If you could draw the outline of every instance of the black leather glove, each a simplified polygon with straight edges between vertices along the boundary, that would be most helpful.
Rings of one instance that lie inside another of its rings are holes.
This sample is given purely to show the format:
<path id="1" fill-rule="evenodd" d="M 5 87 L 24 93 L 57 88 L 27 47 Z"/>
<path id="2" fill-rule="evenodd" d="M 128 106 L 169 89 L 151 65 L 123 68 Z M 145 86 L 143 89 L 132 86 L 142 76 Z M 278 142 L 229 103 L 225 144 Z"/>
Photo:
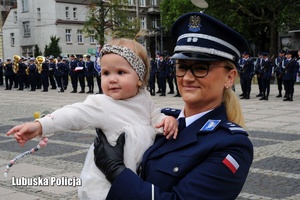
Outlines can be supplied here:
<path id="1" fill-rule="evenodd" d="M 123 161 L 123 156 L 125 140 L 125 133 L 123 133 L 118 137 L 117 142 L 115 146 L 111 146 L 108 142 L 106 137 L 102 131 L 101 129 L 96 129 L 96 130 L 98 137 L 95 138 L 94 143 L 94 160 L 96 165 L 105 175 L 107 180 L 111 183 L 112 183 L 117 176 L 126 168 Z"/>

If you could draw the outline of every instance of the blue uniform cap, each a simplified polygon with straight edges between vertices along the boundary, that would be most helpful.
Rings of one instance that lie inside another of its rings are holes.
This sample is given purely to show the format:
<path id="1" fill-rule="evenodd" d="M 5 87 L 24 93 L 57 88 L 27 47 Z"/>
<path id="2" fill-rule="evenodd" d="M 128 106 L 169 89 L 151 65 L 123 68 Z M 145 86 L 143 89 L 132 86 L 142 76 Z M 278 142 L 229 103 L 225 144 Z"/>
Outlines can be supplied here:
<path id="1" fill-rule="evenodd" d="M 288 50 L 287 49 L 285 53 L 288 54 L 293 54 L 292 51 Z"/>
<path id="2" fill-rule="evenodd" d="M 279 53 L 285 53 L 285 51 L 283 50 L 279 50 Z"/>
<path id="3" fill-rule="evenodd" d="M 195 60 L 204 61 L 213 61 L 228 60 L 234 62 L 236 65 L 241 55 L 241 52 L 248 48 L 247 42 L 240 34 L 221 22 L 203 13 L 194 12 L 192 13 L 188 13 L 180 17 L 173 25 L 171 32 L 172 37 L 177 40 L 176 46 L 174 50 L 174 54 L 172 58 L 176 60 L 179 59 Z"/>

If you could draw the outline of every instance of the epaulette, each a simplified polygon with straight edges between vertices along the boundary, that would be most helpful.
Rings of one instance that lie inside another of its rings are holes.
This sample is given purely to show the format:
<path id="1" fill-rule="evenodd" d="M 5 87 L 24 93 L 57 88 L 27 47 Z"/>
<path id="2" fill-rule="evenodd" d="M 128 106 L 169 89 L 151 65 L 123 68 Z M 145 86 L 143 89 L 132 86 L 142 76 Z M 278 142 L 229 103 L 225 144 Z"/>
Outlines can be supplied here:
<path id="1" fill-rule="evenodd" d="M 246 130 L 239 125 L 229 121 L 224 121 L 224 122 L 220 124 L 220 127 L 224 128 L 228 130 L 233 134 L 243 134 L 248 136 L 248 134 Z"/>
<path id="2" fill-rule="evenodd" d="M 164 115 L 172 116 L 176 118 L 178 117 L 181 111 L 180 109 L 170 108 L 163 108 L 162 110 L 161 108 L 161 113 L 166 114 Z"/>

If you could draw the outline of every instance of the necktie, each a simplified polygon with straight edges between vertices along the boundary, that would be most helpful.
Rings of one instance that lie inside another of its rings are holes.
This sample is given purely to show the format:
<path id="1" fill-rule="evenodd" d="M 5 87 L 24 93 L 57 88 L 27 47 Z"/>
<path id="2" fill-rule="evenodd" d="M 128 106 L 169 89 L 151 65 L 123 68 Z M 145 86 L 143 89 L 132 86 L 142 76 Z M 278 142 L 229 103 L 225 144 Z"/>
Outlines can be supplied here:
<path id="1" fill-rule="evenodd" d="M 186 127 L 185 118 L 182 117 L 178 119 L 178 124 L 179 122 L 178 128 L 178 132 L 180 132 Z"/>

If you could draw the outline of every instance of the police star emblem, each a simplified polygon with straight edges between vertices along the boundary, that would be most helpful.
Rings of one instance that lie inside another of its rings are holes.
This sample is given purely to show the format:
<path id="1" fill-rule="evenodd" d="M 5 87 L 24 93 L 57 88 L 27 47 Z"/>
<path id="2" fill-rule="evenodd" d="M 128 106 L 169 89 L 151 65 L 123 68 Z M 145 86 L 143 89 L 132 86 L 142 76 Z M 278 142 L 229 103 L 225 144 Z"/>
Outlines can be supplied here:
<path id="1" fill-rule="evenodd" d="M 199 16 L 193 15 L 195 16 L 190 16 L 189 21 L 188 28 L 189 26 L 189 31 L 194 32 L 199 32 L 200 30 L 201 25 L 200 24 L 201 20 L 200 16 Z"/>

